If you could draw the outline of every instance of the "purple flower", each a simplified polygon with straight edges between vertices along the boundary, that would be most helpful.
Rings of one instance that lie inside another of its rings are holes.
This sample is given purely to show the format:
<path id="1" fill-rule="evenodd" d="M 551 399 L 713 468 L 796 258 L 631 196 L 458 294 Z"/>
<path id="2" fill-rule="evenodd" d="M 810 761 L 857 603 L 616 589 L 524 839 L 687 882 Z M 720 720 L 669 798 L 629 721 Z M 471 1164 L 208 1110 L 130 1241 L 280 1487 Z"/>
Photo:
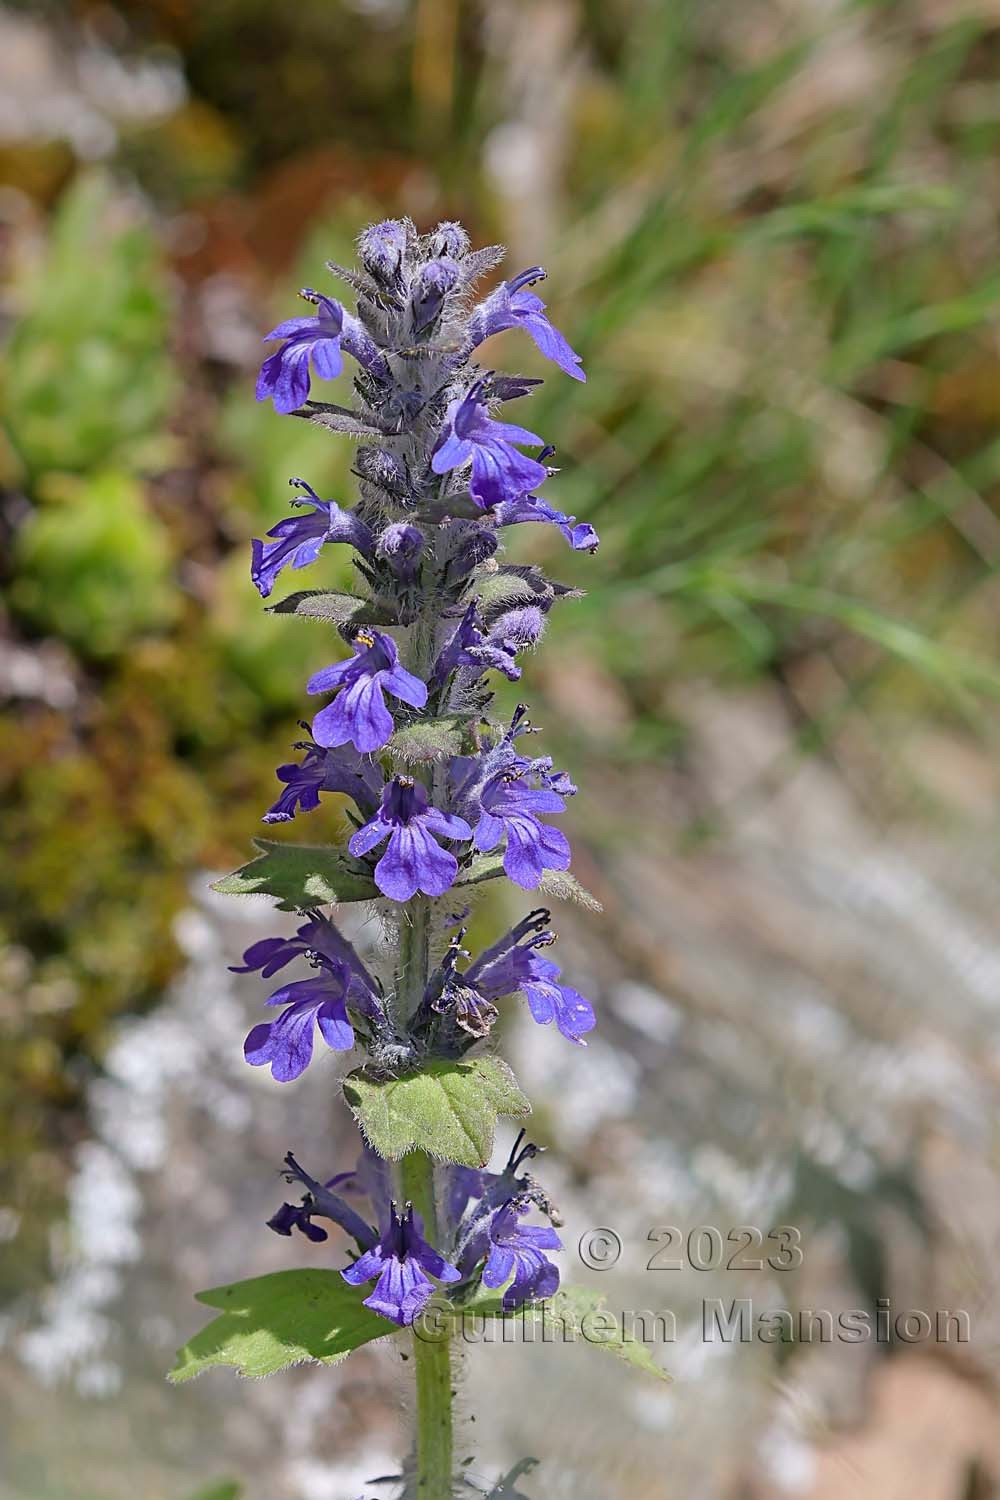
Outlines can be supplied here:
<path id="1" fill-rule="evenodd" d="M 432 682 L 440 687 L 458 667 L 473 668 L 477 677 L 489 669 L 500 670 L 510 681 L 516 681 L 521 675 L 520 670 L 514 663 L 516 647 L 502 640 L 496 640 L 484 633 L 477 619 L 477 607 L 474 601 L 466 610 L 459 624 L 441 650 L 434 665 Z"/>
<path id="2" fill-rule="evenodd" d="M 534 1021 L 549 1025 L 553 1020 L 562 1035 L 578 1045 L 585 1045 L 581 1038 L 596 1025 L 593 1008 L 588 1001 L 573 988 L 559 983 L 561 969 L 537 950 L 550 946 L 556 936 L 547 928 L 550 912 L 540 908 L 530 914 L 482 954 L 462 977 L 466 986 L 471 986 L 488 1002 L 519 992 L 524 994 Z"/>
<path id="3" fill-rule="evenodd" d="M 539 732 L 529 721 L 527 704 L 519 704 L 513 715 L 508 730 L 495 740 L 489 733 L 483 735 L 481 751 L 476 756 L 453 756 L 450 762 L 450 777 L 452 800 L 456 810 L 468 817 L 478 819 L 482 812 L 481 800 L 484 795 L 489 795 L 494 783 L 503 777 L 509 782 L 520 779 L 528 785 L 562 798 L 576 794 L 577 789 L 565 771 L 553 771 L 553 759 L 548 756 L 531 758 L 521 755 L 515 748 L 518 738 Z"/>
<path id="4" fill-rule="evenodd" d="M 374 1290 L 364 1301 L 364 1305 L 400 1326 L 408 1326 L 414 1322 L 434 1290 L 430 1276 L 449 1284 L 460 1279 L 460 1271 L 440 1255 L 422 1236 L 423 1224 L 410 1205 L 400 1217 L 394 1204 L 390 1210 L 388 1225 L 375 1245 L 341 1273 L 345 1281 L 354 1287 L 378 1277 Z"/>
<path id="5" fill-rule="evenodd" d="M 534 605 L 507 611 L 496 619 L 486 633 L 477 618 L 477 607 L 474 601 L 467 609 L 460 623 L 438 655 L 433 671 L 432 682 L 440 687 L 457 668 L 467 668 L 466 684 L 476 680 L 488 670 L 500 671 L 509 681 L 518 681 L 522 670 L 514 663 L 517 652 L 535 644 L 543 632 L 545 622 L 542 611 Z"/>
<path id="6" fill-rule="evenodd" d="M 341 965 L 348 971 L 348 1003 L 361 1014 L 375 1017 L 381 1010 L 381 996 L 377 985 L 352 946 L 329 920 L 320 916 L 313 916 L 299 928 L 294 937 L 267 938 L 252 944 L 243 954 L 243 964 L 229 966 L 232 973 L 260 972 L 263 978 L 268 979 L 298 957 L 304 957 L 313 962 L 316 958 L 325 959 L 330 967 Z"/>
<path id="7" fill-rule="evenodd" d="M 474 846 L 483 853 L 492 850 L 506 837 L 502 866 L 509 878 L 524 889 L 537 889 L 545 869 L 565 870 L 569 866 L 571 853 L 568 841 L 562 832 L 540 821 L 539 813 L 557 813 L 565 810 L 565 802 L 557 793 L 545 787 L 535 788 L 526 785 L 522 770 L 501 771 L 489 780 L 480 792 L 480 816 L 474 834 Z"/>
<path id="8" fill-rule="evenodd" d="M 373 762 L 363 758 L 352 748 L 346 746 L 329 749 L 304 741 L 301 747 L 307 752 L 301 763 L 290 763 L 279 766 L 276 771 L 277 778 L 286 785 L 284 790 L 261 820 L 268 824 L 291 821 L 299 811 L 304 812 L 314 810 L 319 806 L 320 792 L 339 792 L 351 796 L 362 811 L 368 813 L 377 806 L 381 793 L 382 778 Z"/>
<path id="9" fill-rule="evenodd" d="M 559 1269 L 544 1256 L 543 1251 L 563 1248 L 560 1239 L 552 1227 L 523 1225 L 518 1221 L 531 1207 L 531 1202 L 514 1198 L 501 1207 L 494 1215 L 489 1230 L 490 1247 L 482 1277 L 483 1286 L 495 1290 L 511 1282 L 503 1296 L 502 1305 L 505 1311 L 515 1310 L 526 1301 L 548 1297 L 559 1287 Z"/>
<path id="10" fill-rule="evenodd" d="M 354 1046 L 354 1032 L 347 1015 L 346 1003 L 350 976 L 345 964 L 317 956 L 314 961 L 319 973 L 314 978 L 288 983 L 273 993 L 266 1003 L 271 1006 L 285 1006 L 283 1013 L 275 1021 L 255 1026 L 246 1038 L 244 1052 L 247 1062 L 254 1066 L 270 1065 L 273 1078 L 281 1082 L 291 1082 L 302 1074 L 311 1060 L 316 1026 L 331 1049 L 348 1051 Z"/>
<path id="11" fill-rule="evenodd" d="M 488 1035 L 499 1013 L 496 1006 L 458 971 L 458 959 L 470 956 L 461 946 L 465 933 L 464 927 L 451 942 L 438 967 L 430 978 L 423 997 L 422 1011 L 451 1017 L 460 1030 L 475 1038 L 481 1038 Z M 483 1174 L 475 1173 L 477 1179 Z"/>
<path id="12" fill-rule="evenodd" d="M 310 486 L 299 478 L 290 482 L 305 490 L 309 498 L 296 497 L 290 503 L 301 508 L 300 513 L 281 521 L 267 532 L 270 542 L 252 539 L 251 578 L 263 598 L 269 597 L 278 576 L 287 565 L 299 570 L 315 561 L 326 542 L 347 542 L 365 556 L 372 554 L 373 538 L 370 529 L 351 509 L 343 509 L 334 501 L 322 501 Z"/>
<path id="13" fill-rule="evenodd" d="M 444 426 L 432 457 L 431 466 L 435 473 L 444 474 L 471 461 L 470 495 L 483 510 L 507 500 L 515 500 L 540 484 L 548 476 L 544 465 L 520 453 L 512 444 L 542 445 L 542 439 L 524 428 L 491 420 L 481 400 L 482 383 L 478 381 L 463 398 L 452 402 L 447 409 Z"/>
<path id="14" fill-rule="evenodd" d="M 285 763 L 276 768 L 276 776 L 286 787 L 261 819 L 266 823 L 271 824 L 292 821 L 298 811 L 310 811 L 318 808 L 320 801 L 320 792 L 324 789 L 326 752 L 318 747 L 310 749 L 301 763 Z"/>
<path id="15" fill-rule="evenodd" d="M 354 856 L 364 855 L 389 837 L 388 847 L 375 867 L 374 880 L 384 894 L 397 901 L 406 902 L 419 891 L 429 896 L 440 896 L 453 884 L 458 868 L 456 857 L 437 844 L 437 838 L 469 840 L 473 831 L 462 818 L 442 812 L 428 805 L 426 788 L 407 777 L 396 776 L 383 790 L 381 807 L 375 817 L 354 834 L 347 847 Z"/>
<path id="16" fill-rule="evenodd" d="M 476 1266 L 490 1251 L 492 1244 L 490 1232 L 497 1212 L 516 1199 L 523 1213 L 532 1203 L 556 1223 L 555 1211 L 539 1185 L 528 1172 L 522 1171 L 525 1163 L 538 1155 L 541 1148 L 526 1140 L 523 1128 L 518 1135 L 501 1173 L 455 1166 L 449 1167 L 446 1174 L 444 1204 L 447 1220 L 456 1244 L 455 1258 L 464 1278 L 472 1275 Z"/>
<path id="17" fill-rule="evenodd" d="M 338 1174 L 324 1184 L 315 1181 L 299 1165 L 290 1151 L 285 1158 L 285 1169 L 282 1174 L 288 1184 L 300 1182 L 307 1190 L 299 1205 L 284 1203 L 266 1224 L 275 1232 L 289 1237 L 296 1228 L 315 1244 L 328 1240 L 328 1232 L 311 1221 L 317 1217 L 325 1218 L 337 1224 L 355 1239 L 362 1250 L 368 1249 L 376 1242 L 377 1234 L 356 1211 L 339 1195 L 331 1191 L 337 1187 L 353 1184 L 357 1174 L 353 1171 Z"/>
<path id="18" fill-rule="evenodd" d="M 305 287 L 299 294 L 318 309 L 314 316 L 295 318 L 279 323 L 262 341 L 283 340 L 282 347 L 263 362 L 256 386 L 257 401 L 272 399 L 277 412 L 287 414 L 297 411 L 310 395 L 310 362 L 317 377 L 335 379 L 342 370 L 342 348 L 346 350 L 378 380 L 385 381 L 391 374 L 384 356 L 360 322 L 345 312 L 340 302 Z"/>
<path id="19" fill-rule="evenodd" d="M 295 1205 L 284 1202 L 266 1223 L 268 1228 L 281 1235 L 291 1237 L 293 1229 L 297 1229 L 314 1243 L 325 1242 L 329 1237 L 327 1231 L 312 1222 L 312 1210 L 307 1201 L 300 1205 Z"/>
<path id="20" fill-rule="evenodd" d="M 311 677 L 306 690 L 312 694 L 341 689 L 334 701 L 316 715 L 313 724 L 313 737 L 320 746 L 333 747 L 352 742 L 359 752 L 368 753 L 378 750 L 387 743 L 393 732 L 393 720 L 385 705 L 383 692 L 387 691 L 413 707 L 422 708 L 427 700 L 427 685 L 399 665 L 397 648 L 393 639 L 381 632 L 359 632 L 353 643 L 354 656 L 324 669 Z"/>
<path id="21" fill-rule="evenodd" d="M 536 522 L 553 525 L 560 531 L 574 550 L 596 552 L 600 539 L 594 528 L 588 523 L 578 523 L 575 517 L 558 511 L 537 496 L 526 495 L 514 500 L 504 502 L 495 509 L 497 526 L 515 525 L 524 522 Z"/>
<path id="22" fill-rule="evenodd" d="M 582 382 L 586 380 L 580 359 L 560 332 L 554 328 L 545 316 L 545 302 L 525 288 L 546 277 L 542 267 L 532 267 L 499 287 L 472 311 L 469 323 L 470 348 L 474 348 L 494 334 L 510 328 L 521 327 L 529 334 L 542 354 L 557 364 L 565 373 Z"/>
<path id="23" fill-rule="evenodd" d="M 595 1017 L 590 1003 L 573 988 L 558 983 L 561 971 L 557 963 L 533 953 L 530 964 L 530 972 L 522 978 L 520 988 L 528 1003 L 533 1020 L 545 1026 L 554 1020 L 558 1030 L 569 1040 L 582 1045 L 581 1036 L 595 1026 Z"/>
<path id="24" fill-rule="evenodd" d="M 265 336 L 263 341 L 284 340 L 281 348 L 264 361 L 256 386 L 256 400 L 273 399 L 275 410 L 284 415 L 296 411 L 309 396 L 309 370 L 310 360 L 317 376 L 328 379 L 336 378 L 342 369 L 341 341 L 344 323 L 344 310 L 338 302 L 306 288 L 299 295 L 317 306 L 316 316 L 294 318 L 280 323 Z"/>

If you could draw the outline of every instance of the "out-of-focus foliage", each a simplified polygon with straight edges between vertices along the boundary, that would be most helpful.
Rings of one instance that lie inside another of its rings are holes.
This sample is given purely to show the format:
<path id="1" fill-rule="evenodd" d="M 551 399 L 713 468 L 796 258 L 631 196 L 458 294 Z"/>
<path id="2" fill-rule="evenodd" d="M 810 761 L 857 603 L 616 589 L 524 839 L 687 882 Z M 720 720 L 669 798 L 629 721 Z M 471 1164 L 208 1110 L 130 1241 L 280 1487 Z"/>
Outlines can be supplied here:
<path id="1" fill-rule="evenodd" d="M 546 389 L 544 424 L 562 433 L 570 470 L 558 481 L 571 509 L 594 520 L 607 538 L 585 646 L 573 625 L 573 656 L 603 659 L 630 702 L 621 704 L 619 741 L 644 753 L 674 720 L 662 696 L 665 680 L 702 673 L 776 676 L 786 688 L 809 749 L 876 694 L 885 710 L 957 710 L 982 723 L 981 700 L 1000 687 L 993 655 L 994 575 L 1000 544 L 996 515 L 996 232 L 980 211 L 995 187 L 990 151 L 997 130 L 976 110 L 989 27 L 973 17 L 908 29 L 904 8 L 866 15 L 803 12 L 791 32 L 781 7 L 751 7 L 735 21 L 727 5 L 646 8 L 613 41 L 621 86 L 581 119 L 581 146 L 570 163 L 582 209 L 566 254 L 590 311 L 574 329 L 595 375 L 582 394 Z M 597 715 L 597 733 L 608 744 L 607 715 Z"/>
<path id="2" fill-rule="evenodd" d="M 4 390 L 5 426 L 13 450 L 31 481 L 52 470 L 86 474 L 115 460 L 132 468 L 146 460 L 160 463 L 168 451 L 166 425 L 178 378 L 168 350 L 170 303 L 165 284 L 163 260 L 149 223 L 131 214 L 102 176 L 83 177 L 63 195 L 51 222 L 45 254 L 26 270 L 13 291 L 15 319 L 6 353 Z"/>
<path id="3" fill-rule="evenodd" d="M 0 918 L 14 957 L 3 1014 L 6 1065 L 0 1073 L 0 1109 L 15 1140 L 32 1139 L 47 1105 L 71 1103 L 82 1078 L 80 1054 L 99 1057 L 109 1016 L 159 995 L 177 966 L 171 927 L 193 870 L 236 860 L 271 791 L 273 767 L 297 732 L 298 678 L 328 650 L 320 638 L 264 616 L 247 578 L 245 538 L 284 504 L 292 435 L 304 440 L 295 458 L 319 479 L 331 472 L 330 445 L 304 426 L 287 435 L 278 424 L 251 424 L 253 395 L 235 388 L 223 413 L 212 390 L 204 392 L 219 421 L 210 453 L 197 454 L 198 427 L 172 435 L 193 378 L 181 352 L 180 296 L 148 209 L 127 200 L 107 175 L 83 175 L 61 198 L 40 256 L 27 244 L 8 291 L 14 315 L 6 363 L 3 460 L 9 533 L 4 559 L 9 689 L 19 707 L 4 720 L 1 759 L 8 861 Z M 214 491 L 193 475 L 199 460 L 219 469 Z"/>
<path id="4" fill-rule="evenodd" d="M 176 615 L 179 602 L 171 585 L 171 547 L 168 530 L 145 506 L 140 486 L 123 470 L 97 471 L 86 479 L 54 477 L 47 488 L 47 498 L 17 533 L 13 559 L 16 576 L 10 594 L 12 609 L 39 631 L 59 637 L 84 656 L 102 657 L 123 652 L 138 636 L 167 627 Z"/>

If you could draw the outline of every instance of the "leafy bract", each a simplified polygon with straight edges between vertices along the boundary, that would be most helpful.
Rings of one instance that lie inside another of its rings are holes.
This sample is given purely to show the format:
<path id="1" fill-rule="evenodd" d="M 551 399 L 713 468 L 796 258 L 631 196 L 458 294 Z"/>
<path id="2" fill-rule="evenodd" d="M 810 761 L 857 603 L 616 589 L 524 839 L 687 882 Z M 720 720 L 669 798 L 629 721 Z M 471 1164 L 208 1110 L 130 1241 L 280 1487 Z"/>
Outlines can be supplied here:
<path id="1" fill-rule="evenodd" d="M 252 841 L 261 852 L 259 856 L 233 873 L 213 883 L 211 889 L 219 893 L 240 895 L 265 894 L 275 897 L 281 910 L 307 910 L 330 903 L 376 899 L 380 894 L 370 877 L 354 869 L 335 846 L 305 846 L 259 838 Z"/>
<path id="2" fill-rule="evenodd" d="M 336 1270 L 304 1269 L 274 1273 L 202 1292 L 197 1299 L 222 1313 L 182 1347 L 169 1377 L 173 1383 L 185 1382 L 213 1366 L 228 1366 L 245 1376 L 264 1376 L 304 1361 L 337 1363 L 354 1349 L 394 1331 L 390 1323 L 361 1304 L 365 1290 L 348 1286 Z"/>
<path id="3" fill-rule="evenodd" d="M 349 593 L 325 590 L 308 590 L 294 593 L 269 606 L 268 611 L 275 614 L 291 614 L 323 621 L 339 627 L 362 624 L 393 624 L 396 616 L 369 600 Z"/>
<path id="4" fill-rule="evenodd" d="M 375 1079 L 361 1071 L 352 1074 L 344 1081 L 344 1094 L 368 1142 L 384 1157 L 395 1161 L 411 1150 L 423 1150 L 435 1158 L 472 1167 L 485 1166 L 492 1152 L 497 1115 L 524 1116 L 530 1112 L 530 1106 L 505 1062 L 493 1056 L 465 1060 L 433 1061 L 420 1070 L 397 1078 Z"/>
<path id="5" fill-rule="evenodd" d="M 436 762 L 461 753 L 463 737 L 469 721 L 456 714 L 447 717 L 418 720 L 397 730 L 386 747 L 392 757 L 406 764 L 424 764 Z"/>

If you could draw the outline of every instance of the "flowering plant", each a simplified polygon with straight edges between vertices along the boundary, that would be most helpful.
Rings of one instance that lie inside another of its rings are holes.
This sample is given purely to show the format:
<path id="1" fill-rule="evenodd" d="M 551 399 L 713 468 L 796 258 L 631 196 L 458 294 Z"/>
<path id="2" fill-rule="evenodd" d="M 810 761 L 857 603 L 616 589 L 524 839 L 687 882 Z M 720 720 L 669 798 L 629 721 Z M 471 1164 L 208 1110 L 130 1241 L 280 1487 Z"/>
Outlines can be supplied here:
<path id="1" fill-rule="evenodd" d="M 251 578 L 266 599 L 283 571 L 307 568 L 331 542 L 350 546 L 363 588 L 357 595 L 311 588 L 269 607 L 331 624 L 350 653 L 313 676 L 305 689 L 322 700 L 296 760 L 277 768 L 281 791 L 263 821 L 288 822 L 316 811 L 324 793 L 339 793 L 353 804 L 347 848 L 257 840 L 260 856 L 215 887 L 223 892 L 266 892 L 303 918 L 294 936 L 265 938 L 249 947 L 236 971 L 282 977 L 267 1003 L 273 1017 L 251 1028 L 245 1058 L 284 1084 L 301 1077 L 319 1046 L 353 1056 L 342 1090 L 363 1138 L 356 1168 L 324 1180 L 310 1176 L 289 1153 L 284 1178 L 296 1190 L 268 1222 L 279 1235 L 343 1241 L 347 1262 L 339 1269 L 283 1272 L 201 1294 L 223 1316 L 183 1349 L 173 1378 L 184 1379 L 215 1363 L 262 1375 L 307 1357 L 328 1363 L 392 1330 L 413 1331 L 418 1438 L 400 1479 L 409 1494 L 433 1500 L 454 1494 L 451 1342 L 463 1309 L 500 1318 L 557 1296 L 560 1316 L 578 1320 L 586 1302 L 559 1291 L 557 1214 L 529 1169 L 538 1149 L 521 1135 L 501 1171 L 489 1171 L 497 1116 L 525 1117 L 530 1106 L 490 1040 L 502 1006 L 522 996 L 533 1019 L 581 1047 L 596 1021 L 590 1002 L 562 979 L 547 907 L 537 906 L 470 963 L 461 923 L 482 883 L 504 876 L 527 893 L 577 895 L 566 837 L 554 822 L 577 789 L 549 757 L 525 753 L 532 728 L 523 705 L 504 723 L 492 714 L 491 672 L 517 682 L 520 656 L 540 641 L 550 609 L 570 592 L 533 567 L 502 562 L 505 528 L 531 521 L 557 529 L 575 551 L 594 551 L 597 534 L 535 493 L 554 472 L 541 436 L 492 415 L 540 382 L 481 368 L 478 351 L 495 332 L 521 327 L 565 374 L 583 381 L 579 358 L 546 316 L 534 266 L 471 306 L 473 285 L 503 257 L 499 246 L 473 252 L 462 226 L 446 222 L 424 237 L 406 220 L 374 224 L 359 237 L 361 269 L 329 268 L 358 295 L 356 312 L 309 288 L 301 294 L 316 312 L 278 324 L 257 384 L 257 399 L 357 441 L 358 502 L 346 508 L 296 478 L 292 513 L 253 544 Z M 387 928 L 386 963 L 364 962 L 330 912 L 349 902 L 376 902 Z M 311 382 L 339 375 L 345 351 L 357 363 L 351 407 L 312 398 Z M 616 1351 L 655 1370 L 647 1355 L 619 1345 Z"/>

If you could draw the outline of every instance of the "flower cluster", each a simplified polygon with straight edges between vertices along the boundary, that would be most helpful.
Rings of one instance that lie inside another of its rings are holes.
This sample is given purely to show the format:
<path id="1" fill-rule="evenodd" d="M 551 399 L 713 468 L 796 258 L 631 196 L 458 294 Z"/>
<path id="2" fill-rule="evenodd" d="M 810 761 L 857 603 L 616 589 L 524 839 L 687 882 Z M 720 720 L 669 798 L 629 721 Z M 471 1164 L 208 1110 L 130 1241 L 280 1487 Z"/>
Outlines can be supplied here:
<path id="1" fill-rule="evenodd" d="M 576 381 L 585 380 L 580 358 L 550 321 L 535 290 L 545 273 L 534 266 L 475 301 L 474 286 L 502 258 L 498 246 L 474 252 L 462 226 L 446 222 L 422 237 L 406 219 L 373 225 L 359 237 L 360 268 L 330 268 L 357 296 L 353 313 L 331 296 L 304 289 L 311 314 L 277 324 L 257 385 L 258 400 L 355 440 L 359 498 L 347 505 L 294 478 L 292 509 L 252 546 L 251 578 L 262 598 L 269 599 L 286 569 L 298 574 L 317 563 L 328 543 L 347 546 L 361 591 L 353 596 L 313 589 L 271 607 L 328 620 L 340 635 L 338 656 L 304 685 L 320 701 L 295 759 L 277 769 L 281 792 L 263 817 L 266 824 L 291 823 L 336 796 L 352 825 L 339 865 L 406 932 L 417 909 L 427 940 L 417 991 L 397 973 L 384 987 L 322 908 L 309 909 L 295 935 L 255 942 L 236 971 L 283 978 L 266 1003 L 278 1014 L 249 1031 L 245 1058 L 283 1083 L 299 1078 L 314 1056 L 317 1032 L 327 1048 L 343 1054 L 363 1049 L 375 1079 L 482 1052 L 506 1000 L 522 996 L 534 1020 L 581 1046 L 596 1022 L 591 1004 L 561 977 L 548 910 L 538 906 L 475 959 L 464 950 L 455 910 L 500 873 L 526 892 L 542 891 L 570 867 L 571 845 L 556 821 L 577 789 L 548 756 L 527 754 L 526 740 L 536 732 L 523 705 L 504 723 L 491 710 L 495 678 L 518 681 L 557 601 L 573 593 L 534 567 L 504 562 L 505 530 L 526 523 L 553 528 L 578 553 L 597 548 L 597 532 L 537 493 L 555 473 L 552 448 L 534 431 L 500 417 L 507 403 L 528 397 L 540 381 L 489 369 L 479 352 L 497 333 L 522 329 L 545 357 Z M 439 1196 L 448 1201 L 429 1244 L 420 1214 L 393 1189 L 387 1164 L 367 1149 L 355 1171 L 320 1184 L 287 1157 L 286 1177 L 306 1190 L 300 1204 L 283 1204 L 269 1227 L 322 1243 L 330 1221 L 353 1240 L 358 1255 L 341 1273 L 350 1285 L 370 1286 L 365 1304 L 398 1325 L 412 1324 L 437 1283 L 461 1297 L 475 1284 L 501 1292 L 505 1310 L 553 1293 L 560 1278 L 546 1252 L 560 1248 L 554 1227 L 524 1222 L 532 1209 L 553 1212 L 523 1166 L 535 1148 L 518 1148 L 501 1174 L 455 1165 L 439 1173 Z M 347 402 L 320 399 L 313 386 L 342 376 L 347 355 L 353 383 Z M 306 977 L 284 977 L 292 962 L 307 966 Z"/>
<path id="2" fill-rule="evenodd" d="M 440 1228 L 443 1239 L 454 1247 L 450 1261 L 424 1239 L 422 1219 L 410 1204 L 400 1205 L 392 1198 L 384 1163 L 366 1146 L 355 1169 L 321 1183 L 308 1175 L 290 1152 L 285 1158 L 284 1180 L 305 1190 L 298 1204 L 283 1202 L 267 1226 L 285 1237 L 297 1231 L 315 1243 L 327 1241 L 329 1232 L 315 1221 L 320 1218 L 337 1226 L 356 1244 L 357 1256 L 340 1272 L 346 1282 L 357 1287 L 376 1282 L 364 1304 L 399 1326 L 412 1325 L 432 1295 L 435 1282 L 456 1286 L 459 1295 L 477 1281 L 493 1291 L 503 1288 L 502 1307 L 511 1312 L 528 1301 L 550 1296 L 559 1286 L 559 1271 L 543 1252 L 562 1248 L 554 1227 L 521 1223 L 535 1207 L 551 1217 L 553 1212 L 540 1188 L 522 1168 L 539 1150 L 532 1144 L 523 1145 L 522 1131 L 501 1174 L 456 1167 L 451 1170 Z M 366 1216 L 347 1201 L 346 1193 L 365 1199 L 371 1214 Z"/>

